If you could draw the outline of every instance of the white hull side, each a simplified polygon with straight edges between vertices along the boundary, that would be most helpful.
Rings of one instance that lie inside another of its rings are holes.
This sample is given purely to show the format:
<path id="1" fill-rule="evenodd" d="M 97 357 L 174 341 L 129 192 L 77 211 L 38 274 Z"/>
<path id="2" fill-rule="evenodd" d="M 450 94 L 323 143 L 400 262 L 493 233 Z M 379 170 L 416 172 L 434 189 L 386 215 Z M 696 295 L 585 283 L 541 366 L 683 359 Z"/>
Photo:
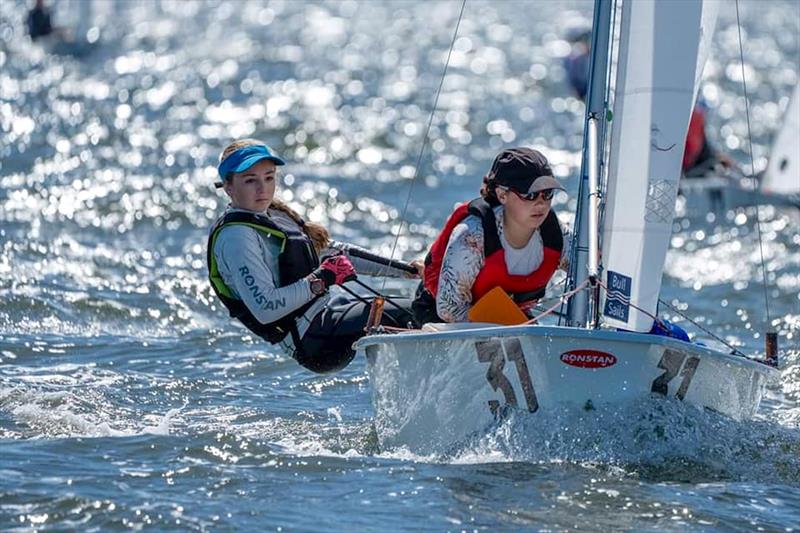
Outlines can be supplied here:
<path id="1" fill-rule="evenodd" d="M 418 453 L 442 451 L 473 435 L 485 432 L 512 405 L 520 411 L 539 412 L 569 407 L 580 408 L 625 402 L 656 394 L 661 394 L 714 410 L 737 419 L 751 418 L 757 410 L 766 380 L 776 373 L 773 369 L 743 358 L 725 355 L 697 345 L 651 335 L 540 326 L 516 326 L 442 332 L 366 337 L 357 343 L 357 348 L 366 354 L 375 410 L 375 423 L 381 447 L 404 447 Z M 616 362 L 610 366 L 589 368 L 571 365 L 562 361 L 562 354 L 575 363 L 606 364 L 611 360 L 602 355 L 586 356 L 586 349 L 612 355 Z"/>

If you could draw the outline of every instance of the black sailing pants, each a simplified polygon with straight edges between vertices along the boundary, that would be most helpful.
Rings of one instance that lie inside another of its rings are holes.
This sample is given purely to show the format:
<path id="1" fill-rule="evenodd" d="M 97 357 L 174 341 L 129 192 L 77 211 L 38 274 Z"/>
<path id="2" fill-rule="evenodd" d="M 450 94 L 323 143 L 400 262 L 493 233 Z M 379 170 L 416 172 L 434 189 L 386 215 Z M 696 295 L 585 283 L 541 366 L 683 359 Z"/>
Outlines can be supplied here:
<path id="1" fill-rule="evenodd" d="M 323 373 L 338 371 L 351 362 L 355 355 L 352 344 L 365 335 L 364 329 L 369 316 L 372 298 L 364 298 L 364 301 L 342 296 L 335 298 L 314 318 L 296 350 L 295 357 L 299 364 L 314 372 Z M 417 327 L 411 312 L 411 300 L 407 298 L 394 297 L 390 298 L 400 309 L 390 303 L 388 297 L 385 303 L 381 323 L 382 325 L 398 327 Z"/>

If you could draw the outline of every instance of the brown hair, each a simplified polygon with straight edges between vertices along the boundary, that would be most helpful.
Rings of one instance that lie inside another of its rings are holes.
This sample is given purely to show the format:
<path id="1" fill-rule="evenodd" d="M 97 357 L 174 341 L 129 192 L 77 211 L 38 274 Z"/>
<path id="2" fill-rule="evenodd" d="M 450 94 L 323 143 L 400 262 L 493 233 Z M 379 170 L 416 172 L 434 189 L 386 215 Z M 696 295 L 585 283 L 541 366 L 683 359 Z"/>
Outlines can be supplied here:
<path id="1" fill-rule="evenodd" d="M 496 193 L 496 184 L 491 172 L 484 176 L 480 192 L 481 197 L 491 206 L 494 207 L 500 205 L 500 203 Z"/>
<path id="2" fill-rule="evenodd" d="M 327 229 L 320 224 L 311 222 L 304 221 L 300 215 L 285 203 L 273 197 L 270 207 L 286 214 L 300 226 L 306 235 L 310 238 L 318 254 L 330 244 L 330 235 Z M 220 163 L 237 150 L 248 146 L 263 145 L 264 143 L 255 139 L 246 138 L 234 141 L 225 148 L 220 156 Z"/>

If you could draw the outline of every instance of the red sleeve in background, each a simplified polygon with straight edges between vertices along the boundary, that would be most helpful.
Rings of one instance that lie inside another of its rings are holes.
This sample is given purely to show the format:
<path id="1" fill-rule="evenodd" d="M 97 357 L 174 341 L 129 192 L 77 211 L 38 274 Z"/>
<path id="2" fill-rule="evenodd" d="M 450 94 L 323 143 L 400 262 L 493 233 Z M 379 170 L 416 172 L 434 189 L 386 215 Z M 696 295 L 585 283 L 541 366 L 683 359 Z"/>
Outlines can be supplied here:
<path id="1" fill-rule="evenodd" d="M 695 107 L 692 112 L 687 134 L 682 166 L 684 172 L 693 166 L 702 152 L 705 141 L 704 124 L 704 116 L 702 112 Z"/>

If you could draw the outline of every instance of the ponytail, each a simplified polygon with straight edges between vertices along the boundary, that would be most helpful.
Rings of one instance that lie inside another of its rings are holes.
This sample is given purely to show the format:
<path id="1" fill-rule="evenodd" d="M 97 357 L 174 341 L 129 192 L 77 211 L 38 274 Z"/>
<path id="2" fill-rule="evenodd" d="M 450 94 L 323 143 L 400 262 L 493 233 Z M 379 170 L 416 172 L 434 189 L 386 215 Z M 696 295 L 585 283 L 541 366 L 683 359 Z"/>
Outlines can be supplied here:
<path id="1" fill-rule="evenodd" d="M 285 203 L 277 199 L 273 199 L 269 208 L 283 212 L 299 225 L 312 242 L 315 250 L 318 254 L 330 245 L 330 235 L 328 231 L 323 225 L 316 223 L 304 221 L 300 215 Z"/>
<path id="2" fill-rule="evenodd" d="M 500 205 L 499 199 L 497 198 L 496 191 L 497 186 L 493 177 L 489 177 L 488 173 L 483 179 L 480 194 L 483 199 L 492 207 Z"/>

